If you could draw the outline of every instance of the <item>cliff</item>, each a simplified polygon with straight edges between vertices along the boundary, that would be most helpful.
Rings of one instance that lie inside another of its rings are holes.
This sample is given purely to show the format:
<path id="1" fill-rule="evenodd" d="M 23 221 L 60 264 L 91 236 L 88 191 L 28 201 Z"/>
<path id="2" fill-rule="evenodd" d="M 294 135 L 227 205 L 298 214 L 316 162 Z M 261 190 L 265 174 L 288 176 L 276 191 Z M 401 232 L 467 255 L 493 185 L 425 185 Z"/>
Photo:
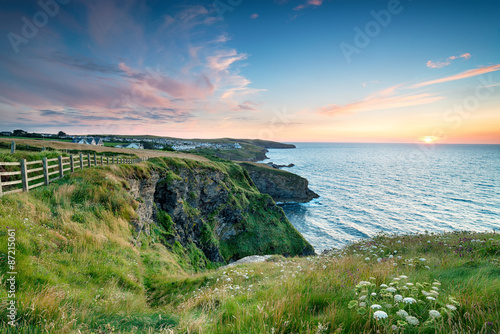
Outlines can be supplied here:
<path id="1" fill-rule="evenodd" d="M 250 177 L 260 192 L 269 195 L 277 202 L 306 202 L 319 197 L 317 194 L 308 188 L 308 180 L 295 174 L 285 171 L 273 168 L 265 164 L 243 162 L 238 164 L 243 167 L 248 173 Z"/>
<path id="2" fill-rule="evenodd" d="M 176 159 L 163 159 L 156 162 L 157 167 L 150 177 L 141 180 L 129 179 L 132 196 L 137 198 L 139 203 L 136 211 L 140 217 L 134 222 L 137 232 L 151 233 L 151 225 L 154 221 L 160 230 L 159 235 L 161 242 L 171 249 L 181 246 L 190 252 L 198 253 L 202 268 L 208 261 L 222 263 L 229 262 L 251 255 L 278 254 L 289 256 L 314 254 L 313 248 L 288 221 L 281 208 L 276 205 L 271 197 L 260 193 L 245 170 L 238 165 L 228 161 L 199 162 Z"/>

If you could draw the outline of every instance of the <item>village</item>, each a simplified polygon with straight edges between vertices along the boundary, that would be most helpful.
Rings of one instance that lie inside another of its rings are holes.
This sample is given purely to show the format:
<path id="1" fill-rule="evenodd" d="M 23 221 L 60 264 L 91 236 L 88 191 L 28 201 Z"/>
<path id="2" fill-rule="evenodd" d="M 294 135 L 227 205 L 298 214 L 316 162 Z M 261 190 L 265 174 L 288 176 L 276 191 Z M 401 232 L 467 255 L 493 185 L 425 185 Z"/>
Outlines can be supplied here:
<path id="1" fill-rule="evenodd" d="M 61 131 L 57 134 L 45 133 L 29 133 L 23 130 L 16 130 L 12 131 L 1 131 L 0 136 L 7 137 L 24 137 L 70 141 L 77 144 L 96 146 L 108 146 L 117 148 L 138 149 L 154 149 L 158 150 L 171 149 L 177 151 L 189 151 L 199 149 L 226 150 L 239 149 L 243 147 L 238 143 L 221 143 L 205 142 L 179 139 L 165 138 L 133 137 L 109 136 L 85 136 L 69 135 Z"/>

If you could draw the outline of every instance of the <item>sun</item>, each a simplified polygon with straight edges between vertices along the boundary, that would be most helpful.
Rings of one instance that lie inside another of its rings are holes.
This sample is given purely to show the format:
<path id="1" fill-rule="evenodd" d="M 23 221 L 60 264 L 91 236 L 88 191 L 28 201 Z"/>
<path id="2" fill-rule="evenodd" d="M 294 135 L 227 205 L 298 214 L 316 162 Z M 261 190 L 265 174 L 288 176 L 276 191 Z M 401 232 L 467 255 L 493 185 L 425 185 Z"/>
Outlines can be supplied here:
<path id="1" fill-rule="evenodd" d="M 437 141 L 438 137 L 432 136 L 422 136 L 424 137 L 420 137 L 419 140 L 420 141 L 427 144 L 431 144 Z"/>

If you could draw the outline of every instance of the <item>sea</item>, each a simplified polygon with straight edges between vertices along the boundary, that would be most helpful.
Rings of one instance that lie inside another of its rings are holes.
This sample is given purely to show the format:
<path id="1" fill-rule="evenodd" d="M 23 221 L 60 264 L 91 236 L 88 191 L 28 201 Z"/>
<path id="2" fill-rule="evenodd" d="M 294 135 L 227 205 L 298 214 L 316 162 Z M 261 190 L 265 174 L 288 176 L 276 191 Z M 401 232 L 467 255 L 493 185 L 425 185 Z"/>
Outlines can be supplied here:
<path id="1" fill-rule="evenodd" d="M 282 169 L 299 175 L 309 180 L 309 188 L 321 196 L 307 203 L 292 203 L 280 204 L 289 220 L 315 248 L 316 252 L 341 247 L 353 241 L 374 236 L 379 232 L 401 234 L 466 230 L 483 232 L 500 229 L 500 145 L 393 144 L 323 143 L 294 143 L 297 149 L 269 149 L 268 159 L 263 161 L 286 165 L 293 163 L 294 167 Z"/>

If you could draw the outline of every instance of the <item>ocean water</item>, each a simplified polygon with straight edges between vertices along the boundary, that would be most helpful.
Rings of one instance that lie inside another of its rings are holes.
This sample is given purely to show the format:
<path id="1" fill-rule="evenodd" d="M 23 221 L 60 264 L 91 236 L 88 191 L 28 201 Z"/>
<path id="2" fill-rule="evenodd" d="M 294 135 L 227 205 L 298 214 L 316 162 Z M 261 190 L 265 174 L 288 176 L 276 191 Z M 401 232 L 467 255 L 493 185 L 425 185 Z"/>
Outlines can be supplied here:
<path id="1" fill-rule="evenodd" d="M 500 145 L 449 145 L 302 143 L 295 143 L 296 149 L 271 149 L 265 162 L 271 161 L 277 164 L 295 163 L 295 167 L 284 169 L 307 178 L 311 189 L 321 197 L 305 204 L 281 204 L 289 220 L 319 252 L 325 249 L 338 248 L 352 241 L 372 236 L 379 232 L 396 233 L 440 232 L 458 230 L 489 231 L 500 228 Z"/>

